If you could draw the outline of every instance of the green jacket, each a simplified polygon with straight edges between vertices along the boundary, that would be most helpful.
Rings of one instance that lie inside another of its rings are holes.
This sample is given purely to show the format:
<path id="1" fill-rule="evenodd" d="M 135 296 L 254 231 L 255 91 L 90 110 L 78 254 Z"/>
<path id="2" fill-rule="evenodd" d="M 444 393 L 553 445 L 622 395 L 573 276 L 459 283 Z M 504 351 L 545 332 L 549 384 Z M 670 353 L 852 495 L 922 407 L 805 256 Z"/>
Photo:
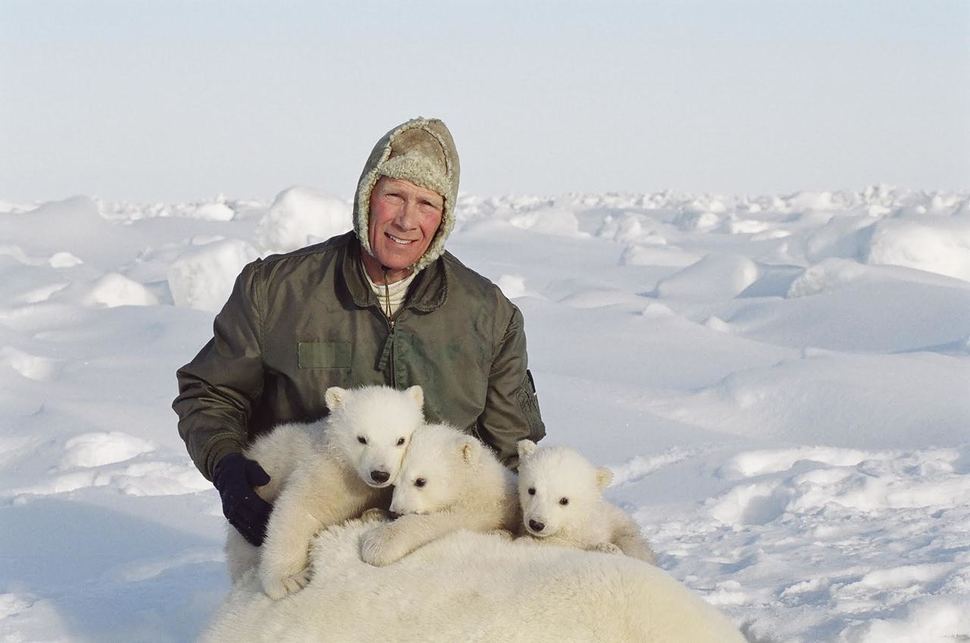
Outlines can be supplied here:
<path id="1" fill-rule="evenodd" d="M 527 438 L 538 441 L 545 433 L 528 367 L 522 313 L 490 282 L 445 252 L 417 275 L 405 302 L 391 322 L 381 310 L 360 265 L 360 243 L 352 232 L 314 246 L 253 262 L 243 269 L 225 306 L 214 321 L 214 336 L 193 360 L 178 371 L 179 393 L 172 406 L 179 416 L 179 431 L 196 466 L 210 480 L 214 465 L 224 454 L 239 451 L 257 435 L 282 422 L 315 420 L 328 414 L 323 397 L 326 388 L 384 384 L 401 389 L 417 384 L 424 388 L 426 418 L 432 422 L 446 422 L 470 432 L 494 449 L 507 466 L 516 465 L 516 441 Z"/>

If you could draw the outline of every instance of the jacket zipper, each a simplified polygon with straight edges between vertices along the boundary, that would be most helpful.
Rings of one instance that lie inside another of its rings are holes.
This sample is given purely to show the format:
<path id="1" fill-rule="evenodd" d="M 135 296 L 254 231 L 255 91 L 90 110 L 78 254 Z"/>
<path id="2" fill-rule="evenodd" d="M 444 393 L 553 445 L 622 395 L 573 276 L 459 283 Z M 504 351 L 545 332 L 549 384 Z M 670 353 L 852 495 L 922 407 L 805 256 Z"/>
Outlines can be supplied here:
<path id="1" fill-rule="evenodd" d="M 390 329 L 389 338 L 384 341 L 390 341 L 389 349 L 390 353 L 388 362 L 391 373 L 391 387 L 397 389 L 396 372 L 394 360 L 395 325 L 395 321 L 391 313 L 389 291 L 387 281 L 387 268 L 382 267 L 384 282 L 384 286 L 387 309 L 384 315 Z"/>
<path id="2" fill-rule="evenodd" d="M 389 318 L 388 321 L 390 332 L 390 340 L 391 344 L 390 348 L 389 365 L 391 372 L 391 384 L 392 388 L 397 389 L 396 371 L 394 354 L 395 352 L 395 348 L 394 344 L 396 339 L 395 332 L 395 320 Z"/>

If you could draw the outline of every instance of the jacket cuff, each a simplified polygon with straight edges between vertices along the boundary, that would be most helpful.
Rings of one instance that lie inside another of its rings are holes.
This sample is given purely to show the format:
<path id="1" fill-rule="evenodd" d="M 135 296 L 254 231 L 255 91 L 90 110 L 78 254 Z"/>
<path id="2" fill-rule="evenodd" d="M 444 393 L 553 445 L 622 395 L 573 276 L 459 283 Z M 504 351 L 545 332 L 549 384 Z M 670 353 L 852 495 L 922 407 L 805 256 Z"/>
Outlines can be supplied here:
<path id="1" fill-rule="evenodd" d="M 224 437 L 220 437 L 215 439 L 206 446 L 205 469 L 202 473 L 210 483 L 213 479 L 213 474 L 216 464 L 226 455 L 233 453 L 241 453 L 243 449 L 243 445 L 235 440 Z"/>

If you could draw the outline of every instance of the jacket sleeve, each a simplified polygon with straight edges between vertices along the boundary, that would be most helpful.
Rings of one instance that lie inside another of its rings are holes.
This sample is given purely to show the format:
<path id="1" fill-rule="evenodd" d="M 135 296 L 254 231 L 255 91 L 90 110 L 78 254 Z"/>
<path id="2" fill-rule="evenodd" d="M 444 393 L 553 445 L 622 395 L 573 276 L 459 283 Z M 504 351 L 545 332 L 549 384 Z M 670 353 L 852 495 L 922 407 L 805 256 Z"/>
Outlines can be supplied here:
<path id="1" fill-rule="evenodd" d="M 230 297 L 215 319 L 213 336 L 192 361 L 177 371 L 179 394 L 172 405 L 179 418 L 178 429 L 192 460 L 203 475 L 210 480 L 215 463 L 226 453 L 241 451 L 248 441 L 247 429 L 253 404 L 261 397 L 263 386 L 263 368 L 260 305 L 261 301 L 259 280 L 261 260 L 246 266 L 236 280 Z"/>
<path id="2" fill-rule="evenodd" d="M 511 303 L 512 314 L 490 368 L 485 408 L 478 421 L 479 437 L 496 449 L 499 459 L 510 468 L 518 467 L 517 442 L 523 439 L 540 440 L 545 434 L 545 428 L 540 415 L 536 391 L 528 365 L 523 317 L 518 308 Z"/>

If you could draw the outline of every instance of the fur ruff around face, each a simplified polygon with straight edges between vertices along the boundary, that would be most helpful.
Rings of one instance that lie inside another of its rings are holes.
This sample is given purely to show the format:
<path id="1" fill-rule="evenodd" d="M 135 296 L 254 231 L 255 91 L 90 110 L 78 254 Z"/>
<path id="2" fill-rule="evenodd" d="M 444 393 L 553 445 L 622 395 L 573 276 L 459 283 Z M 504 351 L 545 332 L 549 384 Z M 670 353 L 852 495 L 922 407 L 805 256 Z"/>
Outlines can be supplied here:
<path id="1" fill-rule="evenodd" d="M 455 224 L 454 210 L 458 192 L 460 169 L 458 155 L 451 133 L 440 119 L 415 118 L 395 127 L 381 138 L 372 150 L 359 180 L 354 203 L 354 229 L 365 253 L 373 255 L 368 236 L 370 200 L 371 191 L 379 178 L 383 176 L 407 181 L 440 194 L 444 200 L 442 220 L 436 234 L 426 252 L 412 267 L 416 273 L 437 259 L 444 251 L 445 242 Z"/>

